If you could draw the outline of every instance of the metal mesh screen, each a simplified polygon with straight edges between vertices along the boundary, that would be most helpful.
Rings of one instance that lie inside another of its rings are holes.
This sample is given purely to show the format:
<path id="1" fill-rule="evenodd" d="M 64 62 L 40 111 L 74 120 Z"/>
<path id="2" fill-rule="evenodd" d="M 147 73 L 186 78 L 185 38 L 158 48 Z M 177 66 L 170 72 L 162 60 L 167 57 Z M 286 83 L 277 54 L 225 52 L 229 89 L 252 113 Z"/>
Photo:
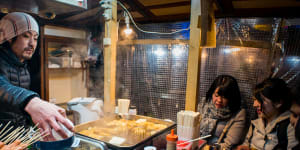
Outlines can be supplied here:
<path id="1" fill-rule="evenodd" d="M 205 97 L 206 93 L 213 81 L 218 75 L 225 74 L 230 75 L 236 78 L 240 88 L 242 99 L 242 104 L 244 108 L 247 108 L 248 112 L 248 118 L 255 118 L 255 112 L 252 106 L 253 102 L 252 97 L 252 90 L 255 85 L 267 77 L 270 73 L 269 56 L 271 53 L 271 49 L 260 48 L 258 44 L 254 44 L 255 47 L 244 47 L 243 45 L 250 41 L 254 42 L 258 41 L 262 42 L 271 43 L 273 36 L 273 25 L 277 21 L 273 19 L 260 19 L 255 18 L 251 19 L 217 19 L 217 39 L 218 43 L 216 48 L 211 48 L 203 49 L 201 64 L 199 100 Z M 264 26 L 259 26 L 260 22 L 264 24 Z M 238 42 L 233 44 L 232 44 L 234 40 Z"/>
<path id="2" fill-rule="evenodd" d="M 252 108 L 253 101 L 252 100 L 252 87 L 259 81 L 260 81 L 266 77 L 268 68 L 265 58 L 268 58 L 269 50 L 266 49 L 250 48 L 245 47 L 233 48 L 229 46 L 218 46 L 217 48 L 211 49 L 204 49 L 202 55 L 202 61 L 200 79 L 200 96 L 199 100 L 201 100 L 201 97 L 205 97 L 206 93 L 213 81 L 218 75 L 225 74 L 230 75 L 236 78 L 238 82 L 240 89 L 242 97 L 242 101 L 244 108 L 248 108 L 249 116 L 247 117 L 253 118 L 256 112 Z"/>
<path id="3" fill-rule="evenodd" d="M 221 74 L 228 74 L 234 76 L 238 81 L 242 95 L 243 107 L 247 108 L 248 112 L 248 118 L 252 119 L 256 116 L 252 106 L 253 102 L 252 97 L 252 90 L 255 85 L 273 73 L 275 77 L 280 77 L 289 82 L 290 85 L 296 83 L 295 78 L 299 73 L 299 64 L 300 62 L 298 49 L 300 45 L 299 39 L 300 35 L 299 19 L 292 19 L 287 20 L 272 18 L 256 18 L 240 19 L 237 18 L 233 19 L 217 19 L 217 39 L 218 43 L 216 48 L 207 48 L 202 51 L 199 95 L 199 99 L 204 96 L 214 79 Z M 168 118 L 176 121 L 176 113 L 185 108 L 185 99 L 188 57 L 188 45 L 145 45 L 142 44 L 138 45 L 118 45 L 118 62 L 117 73 L 118 79 L 117 90 L 117 98 L 129 98 L 138 109 L 138 114 L 152 116 L 158 118 Z M 166 32 L 187 27 L 189 23 L 181 23 L 177 24 L 158 24 L 144 25 L 142 28 L 146 30 Z M 189 39 L 188 31 L 172 35 L 159 35 L 147 34 L 136 32 L 136 39 Z M 281 23 L 286 21 L 285 26 Z"/>
<path id="4" fill-rule="evenodd" d="M 118 85 L 117 98 L 130 98 L 132 104 L 137 106 L 138 110 L 138 114 L 150 116 L 163 119 L 170 119 L 176 122 L 176 115 L 178 111 L 185 109 L 185 95 L 187 71 L 188 45 L 170 44 L 167 43 L 163 45 L 146 45 L 142 44 L 138 45 L 126 45 L 128 46 L 120 45 L 118 47 L 118 61 L 117 74 L 119 83 Z M 189 23 L 178 23 L 176 24 L 154 24 L 141 26 L 145 30 L 164 32 L 170 32 L 176 29 L 188 28 Z M 185 31 L 172 35 L 167 35 L 147 34 L 136 31 L 137 39 L 185 39 L 189 38 L 189 31 Z"/>
<path id="5" fill-rule="evenodd" d="M 119 98 L 130 98 L 132 104 L 137 106 L 138 110 L 138 114 L 146 115 L 164 119 L 168 118 L 169 119 L 176 120 L 176 116 L 177 112 L 184 109 L 185 105 L 186 74 L 187 70 L 188 49 L 186 45 L 172 45 L 171 47 L 167 45 L 136 45 L 134 46 L 122 46 L 122 50 L 118 56 L 118 60 L 121 62 L 118 67 L 120 83 L 120 91 Z"/>
<path id="6" fill-rule="evenodd" d="M 275 53 L 274 60 L 274 77 L 278 77 L 284 79 L 287 83 L 288 81 L 289 86 L 292 87 L 296 84 L 299 84 L 300 78 L 299 79 L 300 69 L 300 50 L 299 52 L 300 44 L 300 19 L 285 19 L 284 22 L 282 29 L 280 30 L 278 44 L 279 42 L 280 49 Z"/>

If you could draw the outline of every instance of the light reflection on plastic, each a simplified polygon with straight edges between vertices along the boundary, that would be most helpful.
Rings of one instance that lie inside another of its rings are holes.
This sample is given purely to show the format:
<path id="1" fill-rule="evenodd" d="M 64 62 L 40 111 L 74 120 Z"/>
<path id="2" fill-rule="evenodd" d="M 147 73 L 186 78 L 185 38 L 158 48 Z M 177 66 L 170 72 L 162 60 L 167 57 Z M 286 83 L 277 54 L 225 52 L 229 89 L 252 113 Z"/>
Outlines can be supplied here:
<path id="1" fill-rule="evenodd" d="M 224 48 L 224 53 L 227 54 L 229 54 L 235 52 L 240 51 L 240 48 L 226 48 L 225 50 Z"/>
<path id="2" fill-rule="evenodd" d="M 247 59 L 248 63 L 251 64 L 254 62 L 254 57 L 253 56 L 249 56 Z"/>
<path id="3" fill-rule="evenodd" d="M 201 56 L 202 59 L 205 59 L 207 57 L 207 53 L 205 52 L 203 52 Z"/>
<path id="4" fill-rule="evenodd" d="M 184 51 L 183 46 L 174 46 L 173 50 L 172 51 L 173 54 L 177 57 L 182 55 Z"/>
<path id="5" fill-rule="evenodd" d="M 289 62 L 294 64 L 295 65 L 299 63 L 300 61 L 300 57 L 294 56 L 293 57 L 289 57 L 288 60 Z"/>
<path id="6" fill-rule="evenodd" d="M 155 50 L 154 53 L 158 56 L 164 56 L 165 54 L 164 50 L 161 48 L 159 48 Z"/>

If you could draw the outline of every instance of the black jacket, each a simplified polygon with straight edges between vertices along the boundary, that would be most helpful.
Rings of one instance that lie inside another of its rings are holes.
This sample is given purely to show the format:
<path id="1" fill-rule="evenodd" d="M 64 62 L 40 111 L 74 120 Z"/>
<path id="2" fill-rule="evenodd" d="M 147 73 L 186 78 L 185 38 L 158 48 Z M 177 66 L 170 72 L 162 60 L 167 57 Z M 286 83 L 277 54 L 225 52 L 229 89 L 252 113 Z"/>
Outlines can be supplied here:
<path id="1" fill-rule="evenodd" d="M 18 126 L 24 126 L 22 125 L 28 126 L 31 124 L 30 117 L 24 110 L 25 107 L 31 98 L 38 97 L 38 94 L 34 92 L 29 90 L 30 84 L 30 75 L 28 71 L 26 63 L 21 63 L 12 51 L 0 46 L 0 123 L 5 124 L 10 121 L 13 125 Z"/>

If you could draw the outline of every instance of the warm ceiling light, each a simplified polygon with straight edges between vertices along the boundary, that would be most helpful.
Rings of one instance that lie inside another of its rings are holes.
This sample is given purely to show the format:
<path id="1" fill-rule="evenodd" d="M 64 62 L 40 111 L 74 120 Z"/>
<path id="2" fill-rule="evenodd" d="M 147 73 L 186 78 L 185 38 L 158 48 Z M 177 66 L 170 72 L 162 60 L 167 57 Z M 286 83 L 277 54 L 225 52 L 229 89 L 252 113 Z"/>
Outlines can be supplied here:
<path id="1" fill-rule="evenodd" d="M 130 27 L 129 17 L 127 13 L 125 13 L 125 19 L 126 29 L 124 31 L 126 35 L 130 35 L 133 31 Z"/>
<path id="2" fill-rule="evenodd" d="M 126 28 L 124 31 L 124 32 L 126 35 L 130 35 L 133 31 L 131 28 L 127 27 Z"/>

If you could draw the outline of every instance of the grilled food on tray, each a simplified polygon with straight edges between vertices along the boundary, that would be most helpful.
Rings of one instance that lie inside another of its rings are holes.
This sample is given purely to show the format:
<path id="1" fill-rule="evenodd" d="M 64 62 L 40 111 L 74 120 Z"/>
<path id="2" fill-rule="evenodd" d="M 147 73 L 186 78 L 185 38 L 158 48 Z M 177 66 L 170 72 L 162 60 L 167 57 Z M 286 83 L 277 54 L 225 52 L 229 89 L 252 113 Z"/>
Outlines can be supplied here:
<path id="1" fill-rule="evenodd" d="M 167 125 L 150 122 L 145 119 L 131 120 L 119 119 L 121 120 L 115 120 L 108 122 L 104 125 L 100 125 L 103 127 L 93 126 L 88 128 L 88 129 L 80 131 L 79 133 L 99 140 L 107 141 L 111 141 L 112 138 L 121 137 L 125 138 L 126 140 L 127 141 L 121 143 L 124 145 L 125 143 L 125 145 L 130 143 L 129 139 L 133 139 L 133 138 L 141 140 L 149 136 L 153 135 L 157 132 L 166 128 L 167 128 Z"/>

